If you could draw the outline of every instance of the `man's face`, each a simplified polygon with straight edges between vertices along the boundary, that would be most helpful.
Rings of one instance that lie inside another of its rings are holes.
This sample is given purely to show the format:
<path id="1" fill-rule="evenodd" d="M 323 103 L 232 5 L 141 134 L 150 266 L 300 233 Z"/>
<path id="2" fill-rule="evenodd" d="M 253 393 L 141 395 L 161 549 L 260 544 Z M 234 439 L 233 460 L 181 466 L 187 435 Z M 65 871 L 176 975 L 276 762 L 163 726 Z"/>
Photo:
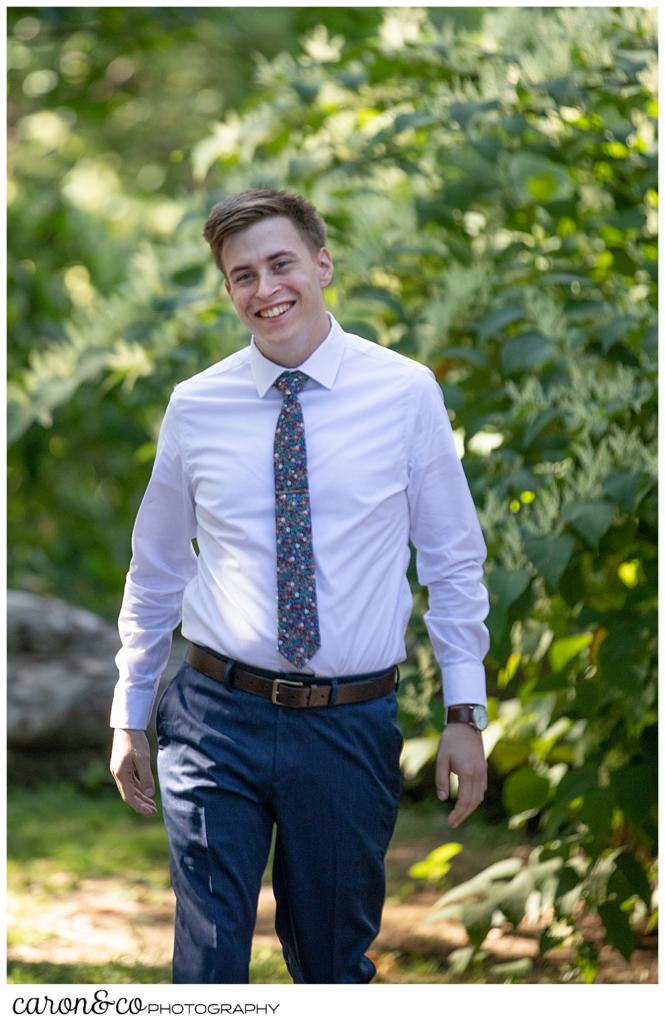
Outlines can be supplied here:
<path id="1" fill-rule="evenodd" d="M 327 248 L 322 246 L 317 255 L 305 241 L 292 221 L 286 217 L 277 216 L 263 219 L 245 230 L 233 234 L 223 242 L 221 255 L 225 273 L 225 287 L 241 320 L 250 330 L 268 356 L 275 359 L 286 346 L 306 348 L 312 343 L 314 347 L 327 335 L 328 325 L 322 288 L 330 282 L 332 275 L 332 259 Z"/>

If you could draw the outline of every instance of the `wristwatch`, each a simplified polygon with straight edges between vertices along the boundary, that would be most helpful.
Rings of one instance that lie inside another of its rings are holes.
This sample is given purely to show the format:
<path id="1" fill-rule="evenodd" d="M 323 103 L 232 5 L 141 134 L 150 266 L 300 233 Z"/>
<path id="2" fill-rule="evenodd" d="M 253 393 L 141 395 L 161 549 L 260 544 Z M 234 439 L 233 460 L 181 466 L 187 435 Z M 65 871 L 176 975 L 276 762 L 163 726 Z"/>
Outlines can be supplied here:
<path id="1" fill-rule="evenodd" d="M 451 706 L 446 708 L 445 721 L 445 725 L 456 723 L 467 723 L 479 733 L 486 728 L 488 724 L 488 716 L 486 706 L 478 704 L 460 704 Z"/>

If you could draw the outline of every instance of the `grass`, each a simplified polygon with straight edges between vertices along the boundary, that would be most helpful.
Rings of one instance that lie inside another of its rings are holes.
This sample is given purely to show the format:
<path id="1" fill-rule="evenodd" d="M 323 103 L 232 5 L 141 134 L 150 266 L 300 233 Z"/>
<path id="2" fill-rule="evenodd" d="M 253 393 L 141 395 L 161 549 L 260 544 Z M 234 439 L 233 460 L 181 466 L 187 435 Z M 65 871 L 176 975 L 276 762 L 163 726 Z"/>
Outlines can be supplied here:
<path id="1" fill-rule="evenodd" d="M 28 788 L 12 786 L 8 794 L 8 874 L 11 907 L 16 921 L 9 935 L 9 946 L 16 951 L 8 966 L 8 981 L 15 984 L 69 984 L 82 983 L 135 984 L 170 984 L 170 964 L 129 963 L 114 949 L 105 963 L 51 963 L 47 958 L 33 963 L 20 958 L 19 947 L 46 951 L 56 910 L 59 921 L 60 906 L 75 906 L 79 893 L 96 880 L 108 880 L 111 905 L 116 892 L 119 904 L 111 909 L 123 916 L 123 899 L 133 900 L 147 920 L 152 916 L 157 929 L 172 927 L 163 917 L 164 895 L 170 890 L 167 841 L 161 814 L 153 819 L 141 817 L 124 805 L 113 786 L 102 783 L 92 789 L 69 783 L 51 783 Z M 438 845 L 458 838 L 464 845 L 464 860 L 453 864 L 449 880 L 453 885 L 515 848 L 504 826 L 488 823 L 479 815 L 465 824 L 462 835 L 447 824 L 449 809 L 434 798 L 401 808 L 391 848 L 403 847 L 404 856 L 393 860 L 387 873 L 387 898 L 399 902 L 424 885 L 407 877 L 409 864 Z M 391 949 L 378 954 L 376 983 L 521 982 L 528 975 L 527 964 L 500 965 L 499 972 L 483 963 L 482 953 L 461 972 L 449 960 Z M 252 983 L 292 983 L 280 951 L 268 946 L 254 946 L 249 977 Z M 263 881 L 269 882 L 272 863 L 272 848 Z"/>
<path id="2" fill-rule="evenodd" d="M 8 983 L 21 985 L 34 984 L 114 984 L 137 985 L 171 984 L 171 974 L 170 965 L 158 966 L 148 966 L 140 964 L 129 964 L 111 960 L 102 964 L 65 964 L 45 962 L 26 962 L 9 959 L 8 964 Z M 264 948 L 253 951 L 250 966 L 250 984 L 288 984 L 292 981 L 280 952 Z"/>
<path id="3" fill-rule="evenodd" d="M 168 967 L 151 967 L 140 965 L 128 965 L 112 961 L 102 964 L 57 964 L 46 962 L 29 963 L 8 959 L 8 983 L 22 985 L 35 984 L 105 984 L 170 984 L 170 971 Z"/>
<path id="4" fill-rule="evenodd" d="M 53 783 L 32 787 L 9 786 L 7 803 L 8 847 L 8 879 L 11 891 L 20 892 L 33 888 L 32 895 L 57 896 L 76 887 L 81 879 L 111 878 L 130 884 L 138 883 L 163 890 L 169 887 L 168 849 L 158 796 L 158 815 L 152 819 L 142 817 L 129 809 L 120 799 L 114 786 L 101 785 L 98 789 L 88 791 L 72 783 Z M 516 845 L 503 825 L 488 824 L 478 814 L 464 824 L 463 836 L 449 826 L 446 819 L 450 809 L 434 798 L 401 808 L 391 845 L 407 844 L 433 847 L 458 838 L 465 844 L 465 876 L 496 860 L 502 848 L 508 853 Z M 401 871 L 388 876 L 388 896 L 404 894 L 416 886 Z M 273 853 L 271 849 L 264 877 L 269 881 Z M 455 862 L 449 880 L 457 882 Z M 474 863 L 470 866 L 469 857 L 473 854 Z"/>
<path id="5" fill-rule="evenodd" d="M 35 882 L 43 892 L 49 889 L 49 876 L 55 879 L 56 888 L 61 890 L 67 878 L 74 887 L 80 878 L 122 877 L 126 882 L 139 881 L 162 887 L 169 885 L 167 840 L 161 818 L 147 819 L 132 812 L 120 799 L 115 788 L 105 787 L 93 792 L 85 792 L 72 783 L 56 783 L 31 788 L 9 787 L 7 804 L 8 852 L 8 878 L 11 889 L 21 889 Z"/>
<path id="6" fill-rule="evenodd" d="M 383 984 L 434 984 L 533 983 L 532 964 L 528 959 L 514 961 L 507 964 L 485 965 L 485 956 L 482 952 L 476 955 L 470 964 L 463 971 L 446 960 L 399 950 L 383 953 L 378 962 L 379 972 L 374 983 Z M 550 978 L 539 977 L 538 981 L 553 981 L 558 980 L 554 975 Z"/>

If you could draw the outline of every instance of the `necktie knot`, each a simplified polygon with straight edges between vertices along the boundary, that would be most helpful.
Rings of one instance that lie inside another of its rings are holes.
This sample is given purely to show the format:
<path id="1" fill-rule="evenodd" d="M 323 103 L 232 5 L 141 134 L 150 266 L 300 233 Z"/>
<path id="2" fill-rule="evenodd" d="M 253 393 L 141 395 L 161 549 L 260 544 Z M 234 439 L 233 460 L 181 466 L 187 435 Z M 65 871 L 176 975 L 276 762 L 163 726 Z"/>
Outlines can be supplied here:
<path id="1" fill-rule="evenodd" d="M 283 372 L 275 381 L 275 385 L 284 396 L 296 395 L 302 390 L 309 379 L 308 375 L 300 371 Z"/>

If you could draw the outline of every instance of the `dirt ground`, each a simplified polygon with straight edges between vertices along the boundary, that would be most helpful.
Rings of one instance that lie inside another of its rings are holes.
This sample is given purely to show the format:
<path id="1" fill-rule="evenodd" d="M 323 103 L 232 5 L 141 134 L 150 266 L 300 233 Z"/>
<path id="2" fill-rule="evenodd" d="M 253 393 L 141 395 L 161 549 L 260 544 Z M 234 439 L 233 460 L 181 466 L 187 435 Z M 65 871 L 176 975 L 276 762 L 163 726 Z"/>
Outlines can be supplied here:
<path id="1" fill-rule="evenodd" d="M 143 884 L 129 885 L 108 880 L 73 880 L 65 877 L 51 879 L 51 884 L 59 889 L 58 897 L 34 908 L 40 931 L 9 950 L 10 959 L 24 963 L 47 962 L 55 964 L 104 964 L 114 960 L 160 967 L 170 964 L 174 907 L 173 895 Z M 448 953 L 469 945 L 463 925 L 453 921 L 427 920 L 437 896 L 433 890 L 412 891 L 406 898 L 389 896 L 384 907 L 381 932 L 368 952 L 377 967 L 377 980 L 400 983 L 399 956 L 406 952 L 440 961 L 442 974 L 446 973 Z M 657 983 L 657 937 L 646 936 L 641 947 L 635 950 L 629 963 L 610 947 L 602 947 L 597 983 Z M 486 967 L 537 956 L 539 934 L 546 921 L 523 921 L 516 930 L 508 925 L 491 928 L 481 948 L 486 954 Z M 274 898 L 270 884 L 264 884 L 260 893 L 253 951 L 281 949 L 274 928 Z M 427 854 L 430 844 L 404 843 L 393 845 L 387 857 L 387 871 L 399 875 L 420 856 Z M 600 938 L 604 931 L 596 918 L 581 919 L 581 928 L 588 937 Z M 565 966 L 570 952 L 563 949 L 549 951 L 544 961 L 554 969 L 557 963 Z M 531 983 L 557 980 L 552 970 L 533 971 L 526 980 Z"/>

